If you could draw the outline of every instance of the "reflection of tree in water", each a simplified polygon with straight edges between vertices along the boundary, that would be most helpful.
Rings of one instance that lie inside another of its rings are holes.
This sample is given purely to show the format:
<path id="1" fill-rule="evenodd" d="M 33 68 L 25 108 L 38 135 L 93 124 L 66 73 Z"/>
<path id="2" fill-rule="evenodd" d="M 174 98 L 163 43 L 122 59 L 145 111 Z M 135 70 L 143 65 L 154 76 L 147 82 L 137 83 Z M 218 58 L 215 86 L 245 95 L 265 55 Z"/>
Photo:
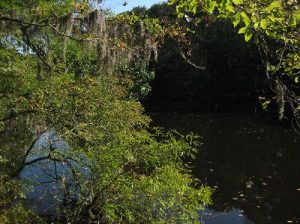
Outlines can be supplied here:
<path id="1" fill-rule="evenodd" d="M 295 134 L 292 130 L 286 130 L 277 126 L 259 122 L 254 118 L 243 116 L 205 115 L 175 115 L 169 116 L 159 115 L 153 119 L 157 125 L 161 125 L 168 128 L 173 128 L 181 132 L 188 132 L 192 131 L 203 137 L 203 145 L 201 145 L 199 152 L 199 156 L 195 162 L 194 174 L 203 182 L 216 189 L 213 195 L 213 204 L 212 208 L 218 212 L 225 213 L 230 211 L 235 208 L 240 209 L 246 217 L 258 224 L 263 223 L 277 224 L 286 223 L 300 223 L 300 172 L 300 162 L 299 145 L 300 137 Z"/>
<path id="2" fill-rule="evenodd" d="M 87 166 L 84 162 L 83 156 L 70 150 L 67 144 L 56 135 L 55 131 L 51 131 L 45 132 L 33 127 L 28 123 L 28 119 L 17 119 L 10 122 L 0 135 L 1 156 L 7 160 L 1 167 L 1 171 L 9 173 L 10 178 L 22 179 L 24 186 L 28 186 L 26 197 L 18 200 L 22 200 L 27 207 L 32 209 L 41 214 L 48 216 L 54 215 L 58 210 L 65 206 L 73 206 L 79 196 L 80 190 L 77 182 L 84 174 L 86 179 L 89 171 L 84 169 L 83 165 Z"/>
<path id="3" fill-rule="evenodd" d="M 300 223 L 300 208 L 297 206 L 300 202 L 300 197 L 298 189 L 300 176 L 299 172 L 300 166 L 298 162 L 300 158 L 297 148 L 297 141 L 300 137 L 296 137 L 292 131 L 288 130 L 284 131 L 278 128 L 261 124 L 255 124 L 247 123 L 247 125 L 242 121 L 231 119 L 219 124 L 214 121 L 212 125 L 204 127 L 211 129 L 210 131 L 207 144 L 202 145 L 205 151 L 201 153 L 197 167 L 195 172 L 211 186 L 215 186 L 214 203 L 213 208 L 219 211 L 227 211 L 233 208 L 239 208 L 244 211 L 245 215 L 256 223 L 285 223 L 288 221 L 295 223 Z"/>
<path id="4" fill-rule="evenodd" d="M 83 168 L 84 164 L 82 156 L 71 151 L 66 143 L 58 137 L 54 131 L 49 131 L 42 134 L 36 143 L 32 151 L 26 160 L 28 164 L 21 172 L 20 177 L 24 180 L 31 182 L 34 187 L 32 192 L 29 193 L 25 201 L 26 205 L 41 214 L 47 214 L 51 215 L 55 214 L 56 210 L 66 206 L 72 206 L 78 198 L 80 190 L 79 185 L 77 182 L 81 175 L 88 174 L 87 170 Z"/>

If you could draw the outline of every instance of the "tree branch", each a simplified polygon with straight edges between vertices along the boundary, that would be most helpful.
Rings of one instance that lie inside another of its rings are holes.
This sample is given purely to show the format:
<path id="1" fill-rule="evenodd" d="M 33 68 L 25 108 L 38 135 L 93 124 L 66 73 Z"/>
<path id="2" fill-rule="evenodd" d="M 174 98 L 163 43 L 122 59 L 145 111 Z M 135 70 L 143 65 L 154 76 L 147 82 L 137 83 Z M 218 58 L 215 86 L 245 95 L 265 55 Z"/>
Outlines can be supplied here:
<path id="1" fill-rule="evenodd" d="M 22 19 L 8 17 L 6 16 L 0 16 L 0 21 L 6 21 L 10 22 L 17 23 L 22 26 L 26 25 L 27 26 L 47 26 L 47 24 L 50 18 L 47 18 L 39 22 L 35 23 L 23 21 Z"/>
<path id="2" fill-rule="evenodd" d="M 205 66 L 201 66 L 196 64 L 191 61 L 187 57 L 184 53 L 180 47 L 178 47 L 178 50 L 180 54 L 188 64 L 189 64 L 196 68 L 196 69 L 205 70 L 206 68 Z"/>
<path id="3" fill-rule="evenodd" d="M 40 161 L 46 160 L 51 158 L 51 156 L 49 155 L 41 157 L 40 157 L 32 160 L 28 162 L 26 162 L 24 163 L 24 167 L 30 165 L 31 165 Z"/>
<path id="4" fill-rule="evenodd" d="M 21 30 L 23 34 L 23 39 L 26 44 L 35 52 L 38 57 L 47 68 L 51 69 L 51 66 L 49 65 L 45 56 L 45 54 L 42 49 L 39 48 L 31 42 L 30 38 L 27 32 L 27 27 L 22 26 L 21 29 Z"/>

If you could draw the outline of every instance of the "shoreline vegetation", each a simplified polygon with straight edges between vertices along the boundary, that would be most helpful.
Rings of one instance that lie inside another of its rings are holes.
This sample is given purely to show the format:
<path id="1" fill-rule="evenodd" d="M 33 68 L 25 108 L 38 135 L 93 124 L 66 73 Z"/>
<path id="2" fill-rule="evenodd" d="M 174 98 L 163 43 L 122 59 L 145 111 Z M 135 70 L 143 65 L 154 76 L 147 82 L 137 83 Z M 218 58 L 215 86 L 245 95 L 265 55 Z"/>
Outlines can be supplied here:
<path id="1" fill-rule="evenodd" d="M 200 223 L 199 212 L 212 203 L 213 188 L 205 185 L 192 174 L 192 162 L 196 157 L 202 139 L 194 134 L 183 135 L 177 132 L 151 127 L 151 118 L 145 114 L 145 110 L 152 111 L 174 110 L 193 111 L 251 111 L 291 123 L 296 132 L 300 126 L 299 74 L 299 6 L 295 0 L 284 2 L 277 0 L 260 1 L 244 0 L 214 0 L 202 1 L 172 0 L 167 3 L 155 5 L 148 9 L 141 7 L 116 15 L 108 10 L 95 10 L 95 5 L 101 4 L 102 0 L 40 0 L 20 1 L 3 0 L 0 5 L 0 219 L 2 224 L 19 223 L 142 223 Z"/>
<path id="2" fill-rule="evenodd" d="M 132 14 L 111 16 L 102 11 L 94 11 L 91 7 L 91 2 L 55 1 L 34 0 L 29 2 L 19 1 L 1 1 L 0 86 L 0 136 L 0 168 L 0 223 L 195 223 L 199 221 L 198 211 L 210 202 L 211 189 L 195 180 L 182 158 L 193 157 L 196 152 L 197 136 L 190 135 L 184 136 L 174 132 L 166 132 L 159 129 L 148 131 L 150 118 L 143 114 L 143 108 L 137 99 L 149 93 L 149 80 L 153 79 L 153 72 L 148 66 L 156 57 L 156 40 L 161 30 L 158 20 L 146 17 L 141 20 L 139 16 Z M 42 197 L 49 197 L 48 201 L 43 201 Z M 57 144 L 61 140 L 66 144 Z"/>

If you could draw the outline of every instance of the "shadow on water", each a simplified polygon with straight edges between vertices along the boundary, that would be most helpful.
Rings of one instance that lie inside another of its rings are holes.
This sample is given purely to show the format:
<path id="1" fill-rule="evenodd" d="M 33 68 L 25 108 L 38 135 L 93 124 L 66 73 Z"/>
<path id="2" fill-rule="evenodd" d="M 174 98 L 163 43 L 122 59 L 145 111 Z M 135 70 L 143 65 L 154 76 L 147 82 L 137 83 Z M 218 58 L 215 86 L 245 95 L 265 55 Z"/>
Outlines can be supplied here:
<path id="1" fill-rule="evenodd" d="M 300 137 L 291 130 L 267 123 L 254 117 L 223 114 L 208 115 L 204 114 L 197 115 L 193 114 L 152 114 L 153 125 L 177 130 L 182 133 L 193 132 L 203 137 L 201 146 L 197 158 L 194 162 L 194 175 L 204 183 L 214 188 L 213 205 L 204 212 L 203 219 L 207 224 L 265 224 L 300 223 Z"/>

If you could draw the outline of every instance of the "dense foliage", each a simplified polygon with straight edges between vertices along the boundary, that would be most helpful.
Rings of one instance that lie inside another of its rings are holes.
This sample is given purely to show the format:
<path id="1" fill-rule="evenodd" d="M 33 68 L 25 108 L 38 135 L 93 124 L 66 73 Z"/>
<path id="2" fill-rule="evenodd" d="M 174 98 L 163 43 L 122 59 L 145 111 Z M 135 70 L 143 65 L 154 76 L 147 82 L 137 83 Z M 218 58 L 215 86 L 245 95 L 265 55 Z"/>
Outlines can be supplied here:
<path id="1" fill-rule="evenodd" d="M 138 8 L 134 9 L 134 12 L 154 18 L 158 18 L 164 26 L 166 36 L 158 51 L 158 58 L 155 69 L 156 77 L 152 82 L 153 89 L 144 101 L 147 109 L 154 111 L 159 111 L 166 110 L 172 112 L 175 110 L 179 112 L 236 112 L 238 111 L 251 113 L 255 111 L 262 111 L 261 106 L 258 101 L 258 96 L 263 94 L 263 91 L 269 87 L 265 83 L 264 69 L 260 57 L 259 53 L 254 43 L 245 42 L 243 37 L 237 34 L 234 28 L 229 20 L 203 20 L 196 24 L 190 22 L 185 18 L 177 19 L 175 6 L 164 4 L 155 5 L 148 9 Z"/>
<path id="2" fill-rule="evenodd" d="M 203 20 L 207 21 L 218 19 L 230 19 L 233 25 L 238 28 L 237 33 L 244 35 L 245 41 L 253 40 L 257 46 L 261 55 L 261 59 L 264 64 L 267 76 L 270 81 L 271 87 L 276 95 L 276 99 L 278 106 L 279 118 L 283 119 L 286 106 L 292 111 L 294 121 L 299 127 L 299 96 L 297 96 L 297 90 L 299 86 L 299 62 L 300 58 L 299 39 L 299 20 L 300 11 L 298 1 L 287 1 L 273 0 L 263 1 L 241 0 L 201 0 L 197 1 L 193 0 L 189 1 L 185 0 L 172 0 L 170 4 L 175 4 L 179 17 L 186 16 L 196 24 Z M 264 98 L 263 106 L 266 108 L 272 99 L 268 99 Z"/>
<path id="3" fill-rule="evenodd" d="M 127 15 L 106 18 L 105 14 L 92 10 L 97 1 L 54 1 L 35 0 L 31 1 L 1 1 L 0 6 L 0 147 L 0 219 L 2 223 L 41 223 L 45 222 L 66 223 L 199 223 L 198 211 L 206 204 L 210 203 L 210 189 L 193 179 L 182 159 L 186 157 L 193 157 L 197 143 L 196 135 L 182 136 L 174 132 L 165 133 L 159 129 L 148 131 L 149 118 L 143 114 L 143 108 L 136 99 L 148 93 L 148 81 L 153 76 L 148 69 L 149 63 L 155 56 L 156 34 L 160 34 L 157 21 L 147 18 L 143 21 Z M 36 201 L 27 201 L 31 191 L 35 192 L 42 186 L 46 186 L 45 195 L 54 194 L 46 212 L 36 207 L 44 195 Z M 28 169 L 32 169 L 35 175 L 24 178 Z M 41 169 L 48 180 L 38 177 Z"/>

